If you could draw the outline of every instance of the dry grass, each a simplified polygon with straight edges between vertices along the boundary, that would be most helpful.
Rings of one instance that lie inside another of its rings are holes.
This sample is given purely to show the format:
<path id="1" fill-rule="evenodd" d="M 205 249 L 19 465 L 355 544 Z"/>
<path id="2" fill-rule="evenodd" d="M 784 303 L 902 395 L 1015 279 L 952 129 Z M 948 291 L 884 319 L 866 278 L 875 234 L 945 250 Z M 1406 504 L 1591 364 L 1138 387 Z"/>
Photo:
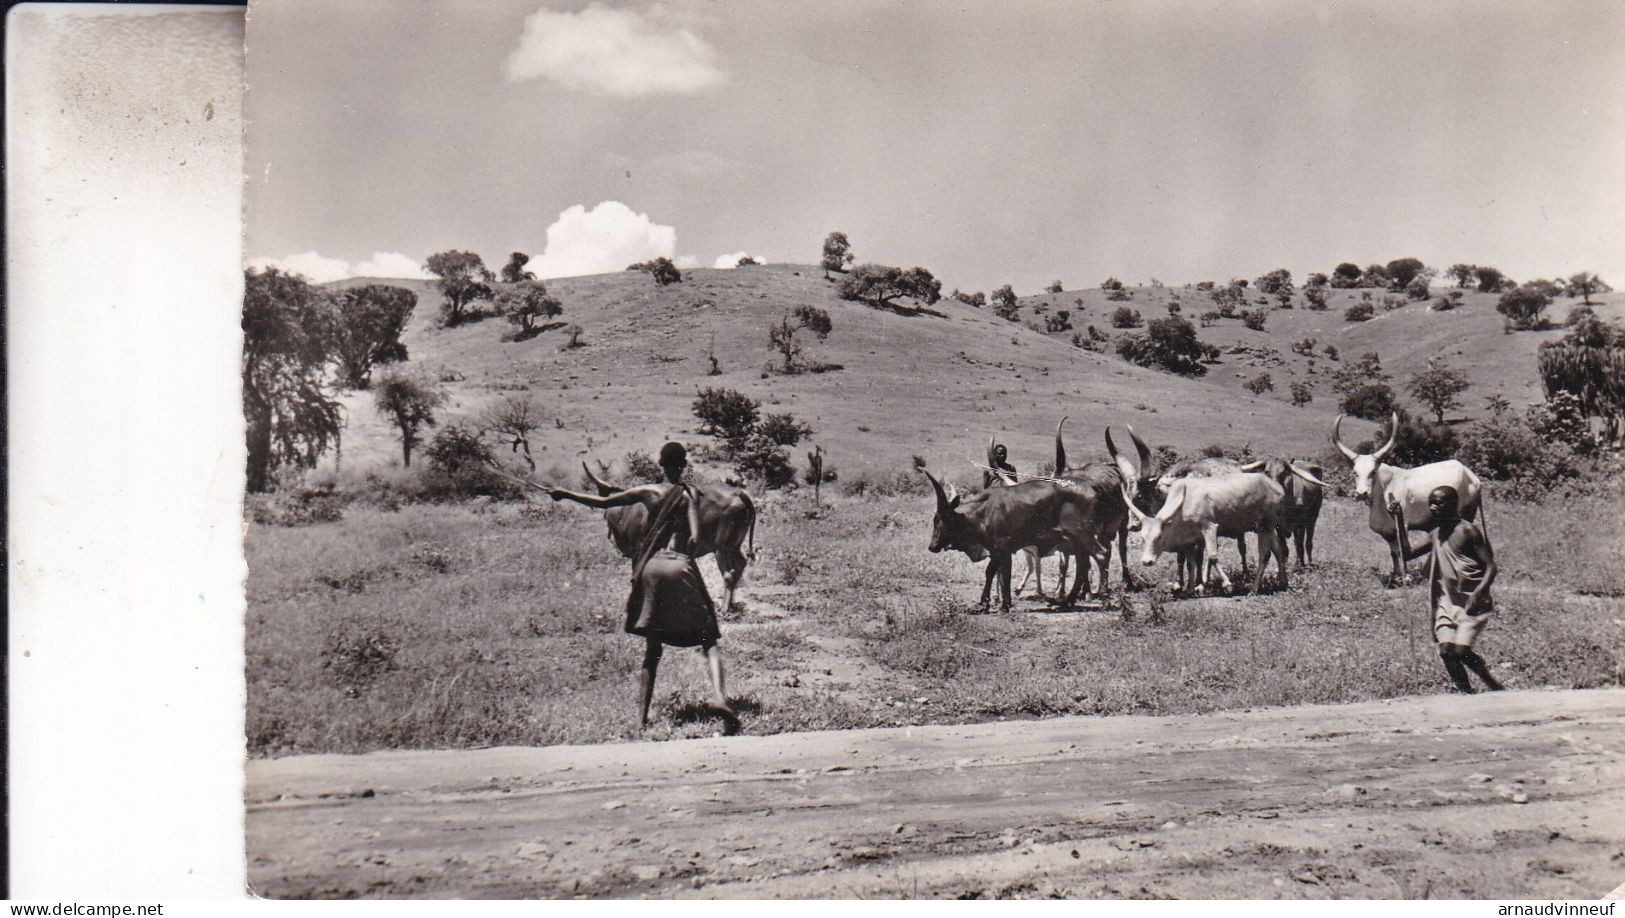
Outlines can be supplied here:
<path id="1" fill-rule="evenodd" d="M 1333 500 L 1320 521 L 1319 564 L 1285 591 L 1238 598 L 1178 599 L 1147 590 L 1099 611 L 976 614 L 982 571 L 959 556 L 926 553 L 932 503 L 928 498 L 830 498 L 811 518 L 805 495 L 765 499 L 758 529 L 759 560 L 747 573 L 743 607 L 723 622 L 731 692 L 750 733 L 1060 714 L 1182 713 L 1311 702 L 1340 702 L 1445 690 L 1424 622 L 1425 586 L 1386 591 L 1379 583 L 1387 551 L 1365 527 L 1363 507 Z M 600 516 L 576 507 L 408 506 L 396 512 L 351 508 L 342 521 L 292 528 L 249 526 L 248 728 L 255 754 L 615 741 L 635 738 L 632 707 L 639 643 L 619 631 L 627 565 L 607 543 Z M 1625 628 L 1616 597 L 1625 594 L 1625 532 L 1612 499 L 1492 507 L 1492 533 L 1506 573 L 1496 588 L 1497 612 L 1479 647 L 1513 687 L 1605 685 L 1625 681 Z M 718 729 L 698 708 L 708 686 L 697 654 L 671 651 L 662 666 L 651 738 L 707 734 Z M 1172 579 L 1166 559 L 1154 574 Z"/>

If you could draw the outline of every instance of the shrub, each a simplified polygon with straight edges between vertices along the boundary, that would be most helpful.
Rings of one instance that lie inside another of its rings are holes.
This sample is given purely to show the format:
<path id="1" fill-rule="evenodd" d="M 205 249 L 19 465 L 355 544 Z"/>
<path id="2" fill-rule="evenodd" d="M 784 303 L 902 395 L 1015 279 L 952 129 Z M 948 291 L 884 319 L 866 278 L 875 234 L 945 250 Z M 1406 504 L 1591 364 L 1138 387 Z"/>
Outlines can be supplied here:
<path id="1" fill-rule="evenodd" d="M 807 424 L 795 418 L 788 412 L 763 415 L 755 430 L 777 446 L 793 446 L 814 433 L 813 429 Z"/>
<path id="2" fill-rule="evenodd" d="M 1246 389 L 1256 395 L 1262 395 L 1266 392 L 1275 390 L 1270 373 L 1265 372 L 1250 380 L 1245 385 Z"/>
<path id="3" fill-rule="evenodd" d="M 1390 414 L 1396 407 L 1394 392 L 1389 386 L 1383 383 L 1368 383 L 1353 389 L 1345 394 L 1339 402 L 1340 411 L 1370 421 L 1380 421 L 1388 418 Z"/>
<path id="4" fill-rule="evenodd" d="M 584 330 L 579 324 L 570 324 L 563 329 L 568 338 L 564 345 L 560 348 L 563 350 L 571 350 L 587 346 L 585 342 L 581 340 Z"/>
<path id="5" fill-rule="evenodd" d="M 993 292 L 991 299 L 995 314 L 1008 321 L 1016 321 L 1019 317 L 1019 310 L 1017 298 L 1010 285 L 1005 285 Z"/>
<path id="6" fill-rule="evenodd" d="M 1125 306 L 1116 308 L 1113 313 L 1111 319 L 1114 328 L 1135 328 L 1143 326 L 1143 318 L 1138 311 Z"/>
<path id="7" fill-rule="evenodd" d="M 1201 314 L 1200 319 L 1202 327 L 1209 327 L 1217 323 L 1222 316 L 1218 311 L 1207 311 Z"/>
<path id="8" fill-rule="evenodd" d="M 1291 401 L 1294 406 L 1301 407 L 1313 401 L 1313 390 L 1309 384 L 1300 381 L 1296 381 L 1291 384 Z"/>
<path id="9" fill-rule="evenodd" d="M 1057 332 L 1070 330 L 1072 326 L 1070 320 L 1071 311 L 1063 309 L 1045 317 L 1045 328 L 1047 332 Z"/>
<path id="10" fill-rule="evenodd" d="M 1303 289 L 1307 309 L 1317 311 L 1323 311 L 1329 308 L 1328 295 L 1324 286 L 1310 286 Z"/>
<path id="11" fill-rule="evenodd" d="M 1333 344 L 1329 344 L 1322 350 L 1327 359 L 1335 361 L 1339 360 L 1340 353 L 1337 347 Z"/>
<path id="12" fill-rule="evenodd" d="M 1119 340 L 1117 349 L 1120 356 L 1139 365 L 1184 375 L 1204 375 L 1207 369 L 1200 362 L 1205 353 L 1203 344 L 1196 336 L 1195 329 L 1188 321 L 1175 317 L 1151 320 L 1146 333 L 1127 336 Z"/>
<path id="13" fill-rule="evenodd" d="M 1241 311 L 1240 316 L 1245 327 L 1258 331 L 1263 331 L 1269 315 L 1269 310 L 1266 306 L 1260 308 Z"/>
<path id="14" fill-rule="evenodd" d="M 1434 360 L 1430 362 L 1428 368 L 1414 375 L 1406 386 L 1411 395 L 1434 412 L 1437 422 L 1442 423 L 1446 411 L 1461 406 L 1460 395 L 1470 384 L 1465 374 L 1446 367 Z"/>
<path id="15" fill-rule="evenodd" d="M 645 271 L 650 274 L 658 286 L 665 286 L 676 283 L 680 283 L 683 279 L 680 271 L 670 259 L 662 256 L 646 262 L 636 264 L 631 267 Z"/>
<path id="16" fill-rule="evenodd" d="M 1457 448 L 1457 440 L 1455 432 L 1451 427 L 1411 416 L 1407 410 L 1397 409 L 1400 421 L 1399 433 L 1393 450 L 1386 459 L 1389 463 L 1405 466 L 1411 466 L 1449 459 L 1454 456 Z M 1386 442 L 1392 418 L 1386 418 L 1376 442 Z"/>
<path id="17" fill-rule="evenodd" d="M 1411 280 L 1405 287 L 1405 293 L 1411 300 L 1426 300 L 1430 294 L 1430 286 L 1428 277 L 1419 275 Z"/>
<path id="18" fill-rule="evenodd" d="M 1182 310 L 1181 304 L 1176 301 L 1169 301 L 1166 306 L 1168 314 L 1171 316 L 1177 316 L 1181 314 Z"/>
<path id="19" fill-rule="evenodd" d="M 1380 304 L 1384 311 L 1391 311 L 1399 308 L 1405 305 L 1405 300 L 1401 297 L 1390 295 L 1384 295 L 1380 301 Z"/>
<path id="20" fill-rule="evenodd" d="M 1436 299 L 1430 306 L 1430 310 L 1435 311 L 1446 311 L 1454 309 L 1460 304 L 1457 298 L 1442 295 Z"/>
<path id="21" fill-rule="evenodd" d="M 1590 453 L 1596 444 L 1582 400 L 1575 393 L 1559 390 L 1549 396 L 1545 402 L 1531 406 L 1526 414 L 1526 423 L 1537 435 L 1565 445 L 1575 452 Z"/>
<path id="22" fill-rule="evenodd" d="M 1485 479 L 1515 483 L 1525 493 L 1545 490 L 1578 472 L 1572 449 L 1565 444 L 1537 433 L 1525 420 L 1506 414 L 1481 421 L 1468 427 L 1461 439 L 1456 456 Z"/>
<path id="23" fill-rule="evenodd" d="M 1101 284 L 1101 289 L 1105 291 L 1120 291 L 1124 289 L 1122 282 L 1114 276 L 1110 277 Z"/>
<path id="24" fill-rule="evenodd" d="M 1352 322 L 1365 321 L 1372 319 L 1375 311 L 1372 304 L 1368 302 L 1361 302 L 1349 306 L 1345 311 L 1345 319 Z"/>
<path id="25" fill-rule="evenodd" d="M 735 390 L 719 388 L 707 388 L 700 391 L 692 405 L 692 411 L 702 422 L 700 433 L 717 437 L 730 443 L 743 442 L 759 421 L 758 402 Z"/>
<path id="26" fill-rule="evenodd" d="M 751 435 L 740 445 L 733 450 L 736 471 L 746 479 L 760 482 L 766 487 L 772 489 L 782 488 L 794 480 L 795 472 L 785 451 L 769 437 L 757 432 Z"/>
<path id="27" fill-rule="evenodd" d="M 1063 286 L 1061 280 L 1054 280 L 1052 284 L 1045 288 L 1045 292 L 1053 294 L 1058 294 L 1063 292 Z"/>
<path id="28" fill-rule="evenodd" d="M 1540 328 L 1540 314 L 1551 304 L 1551 296 L 1527 284 L 1503 293 L 1497 304 L 1497 311 L 1506 317 L 1512 329 L 1523 330 Z"/>

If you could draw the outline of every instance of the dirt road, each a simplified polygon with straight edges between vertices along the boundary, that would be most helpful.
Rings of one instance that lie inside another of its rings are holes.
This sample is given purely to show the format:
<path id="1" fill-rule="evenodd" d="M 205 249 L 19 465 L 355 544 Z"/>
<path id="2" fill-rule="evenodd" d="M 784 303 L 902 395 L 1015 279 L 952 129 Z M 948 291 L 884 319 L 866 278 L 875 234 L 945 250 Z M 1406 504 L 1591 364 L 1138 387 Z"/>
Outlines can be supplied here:
<path id="1" fill-rule="evenodd" d="M 272 897 L 931 897 L 991 896 L 1320 898 L 1333 897 L 1597 898 L 1625 882 L 1625 690 L 1419 697 L 1380 702 L 1171 718 L 1086 718 L 594 746 L 310 756 L 250 762 L 247 771 L 248 872 L 256 893 Z"/>

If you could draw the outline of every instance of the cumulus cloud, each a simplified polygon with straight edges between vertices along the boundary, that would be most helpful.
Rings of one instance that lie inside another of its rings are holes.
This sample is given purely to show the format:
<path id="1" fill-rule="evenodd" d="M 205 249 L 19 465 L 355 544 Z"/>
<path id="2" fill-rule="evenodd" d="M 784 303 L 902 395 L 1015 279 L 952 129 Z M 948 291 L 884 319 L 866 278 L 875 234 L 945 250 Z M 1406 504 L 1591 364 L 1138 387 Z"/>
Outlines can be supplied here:
<path id="1" fill-rule="evenodd" d="M 355 277 L 408 278 L 425 278 L 430 276 L 418 261 L 398 252 L 375 252 L 371 259 L 352 264 L 341 259 L 326 257 L 313 250 L 281 258 L 258 257 L 248 260 L 249 267 L 261 270 L 274 267 L 288 273 L 300 274 L 313 283 L 322 283 Z"/>
<path id="2" fill-rule="evenodd" d="M 748 256 L 748 252 L 741 251 L 736 253 L 720 255 L 714 262 L 712 267 L 721 269 L 726 268 L 736 268 L 740 260 Z"/>
<path id="3" fill-rule="evenodd" d="M 696 92 L 721 83 L 726 79 L 713 48 L 688 29 L 664 24 L 639 11 L 611 8 L 596 2 L 577 13 L 540 9 L 527 18 L 518 46 L 506 60 L 506 76 L 512 82 L 543 78 L 569 88 L 628 98 Z"/>
<path id="4" fill-rule="evenodd" d="M 589 210 L 583 205 L 575 205 L 560 213 L 557 220 L 546 229 L 547 244 L 544 251 L 526 266 L 542 279 L 622 271 L 629 264 L 659 257 L 671 258 L 675 250 L 676 232 L 675 227 L 656 224 L 645 214 L 635 212 L 625 204 L 615 201 L 604 201 Z"/>
<path id="5" fill-rule="evenodd" d="M 700 262 L 696 255 L 686 254 L 677 257 L 674 261 L 674 264 L 677 268 L 686 270 L 700 267 Z"/>

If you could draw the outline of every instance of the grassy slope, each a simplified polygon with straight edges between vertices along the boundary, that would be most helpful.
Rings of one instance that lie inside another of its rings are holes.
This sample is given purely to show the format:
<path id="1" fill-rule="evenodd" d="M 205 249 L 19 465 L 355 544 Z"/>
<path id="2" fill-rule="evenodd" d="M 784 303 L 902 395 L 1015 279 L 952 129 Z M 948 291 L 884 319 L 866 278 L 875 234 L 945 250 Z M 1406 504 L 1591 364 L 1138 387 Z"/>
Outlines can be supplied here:
<path id="1" fill-rule="evenodd" d="M 942 316 L 898 314 L 839 299 L 814 266 L 771 265 L 741 270 L 694 270 L 683 284 L 660 288 L 637 272 L 554 280 L 547 287 L 565 306 L 564 320 L 582 325 L 589 347 L 561 352 L 562 333 L 555 329 L 523 343 L 501 340 L 512 326 L 493 318 L 446 330 L 435 323 L 441 299 L 430 281 L 391 281 L 419 291 L 420 302 L 405 338 L 413 363 L 458 374 L 444 420 L 473 416 L 507 391 L 525 390 L 563 425 L 538 432 L 532 440 L 542 470 L 561 473 L 585 457 L 616 461 L 632 450 L 650 452 L 668 437 L 688 437 L 696 423 L 689 409 L 696 390 L 707 385 L 732 387 L 811 423 L 833 464 L 844 471 L 903 469 L 915 453 L 956 477 L 969 477 L 966 459 L 980 459 L 987 435 L 997 433 L 1024 470 L 1051 456 L 1054 424 L 1066 413 L 1072 454 L 1082 456 L 1104 450 L 1100 433 L 1106 424 L 1132 423 L 1151 443 L 1193 449 L 1211 443 L 1250 443 L 1259 449 L 1319 453 L 1332 417 L 1325 406 L 1295 409 L 1278 397 L 1256 398 L 1229 384 L 1230 357 L 1201 382 L 1132 366 L 1113 354 L 1094 354 L 954 301 L 937 304 Z M 768 350 L 767 325 L 802 303 L 828 309 L 835 329 L 826 342 L 809 339 L 805 359 L 845 366 L 834 372 L 763 378 L 762 367 L 775 356 Z M 344 462 L 353 468 L 400 462 L 393 434 L 375 414 L 366 393 L 351 394 Z M 706 354 L 713 336 L 722 376 L 706 377 Z M 1366 435 L 1365 425 L 1355 425 L 1352 436 Z"/>
<path id="2" fill-rule="evenodd" d="M 1292 309 L 1280 309 L 1270 297 L 1271 312 L 1262 331 L 1247 329 L 1239 319 L 1223 319 L 1208 328 L 1199 328 L 1199 336 L 1227 351 L 1236 345 L 1254 350 L 1252 354 L 1226 354 L 1223 365 L 1212 367 L 1207 382 L 1245 397 L 1244 383 L 1264 372 L 1270 372 L 1275 388 L 1266 398 L 1289 404 L 1290 382 L 1300 380 L 1313 385 L 1315 401 L 1306 408 L 1321 420 L 1335 412 L 1336 395 L 1331 388 L 1331 376 L 1341 365 L 1320 354 L 1327 344 L 1335 345 L 1343 359 L 1377 351 L 1396 391 L 1409 402 L 1403 384 L 1435 355 L 1467 375 L 1472 385 L 1463 396 L 1463 408 L 1456 415 L 1478 418 L 1487 414 L 1484 399 L 1498 393 L 1517 406 L 1541 399 L 1535 353 L 1542 342 L 1563 336 L 1563 329 L 1505 334 L 1495 294 L 1466 293 L 1460 308 L 1442 313 L 1428 310 L 1429 301 L 1411 301 L 1390 312 L 1380 307 L 1383 291 L 1371 291 L 1377 309 L 1375 318 L 1362 323 L 1344 320 L 1344 309 L 1360 300 L 1361 290 L 1331 290 L 1326 311 L 1307 310 L 1302 295 L 1294 297 Z M 1137 310 L 1147 319 L 1166 316 L 1169 301 L 1179 302 L 1184 317 L 1197 324 L 1200 314 L 1216 309 L 1207 293 L 1191 287 L 1163 288 L 1130 288 L 1135 297 L 1130 302 L 1111 302 L 1101 290 L 1069 291 L 1023 298 L 1021 320 L 1043 322 L 1037 310 L 1072 309 L 1075 330 L 1091 324 L 1113 337 L 1125 332 L 1111 327 L 1110 316 L 1121 305 Z M 1625 292 L 1594 296 L 1598 315 L 1616 322 L 1625 317 Z M 1559 325 L 1580 300 L 1561 298 L 1548 310 L 1547 317 Z M 1318 355 L 1313 359 L 1293 353 L 1291 344 L 1314 337 Z M 1071 331 L 1051 334 L 1058 340 L 1069 340 Z M 1434 299 L 1451 288 L 1434 285 Z M 1260 354 L 1262 348 L 1274 349 L 1275 355 Z"/>

